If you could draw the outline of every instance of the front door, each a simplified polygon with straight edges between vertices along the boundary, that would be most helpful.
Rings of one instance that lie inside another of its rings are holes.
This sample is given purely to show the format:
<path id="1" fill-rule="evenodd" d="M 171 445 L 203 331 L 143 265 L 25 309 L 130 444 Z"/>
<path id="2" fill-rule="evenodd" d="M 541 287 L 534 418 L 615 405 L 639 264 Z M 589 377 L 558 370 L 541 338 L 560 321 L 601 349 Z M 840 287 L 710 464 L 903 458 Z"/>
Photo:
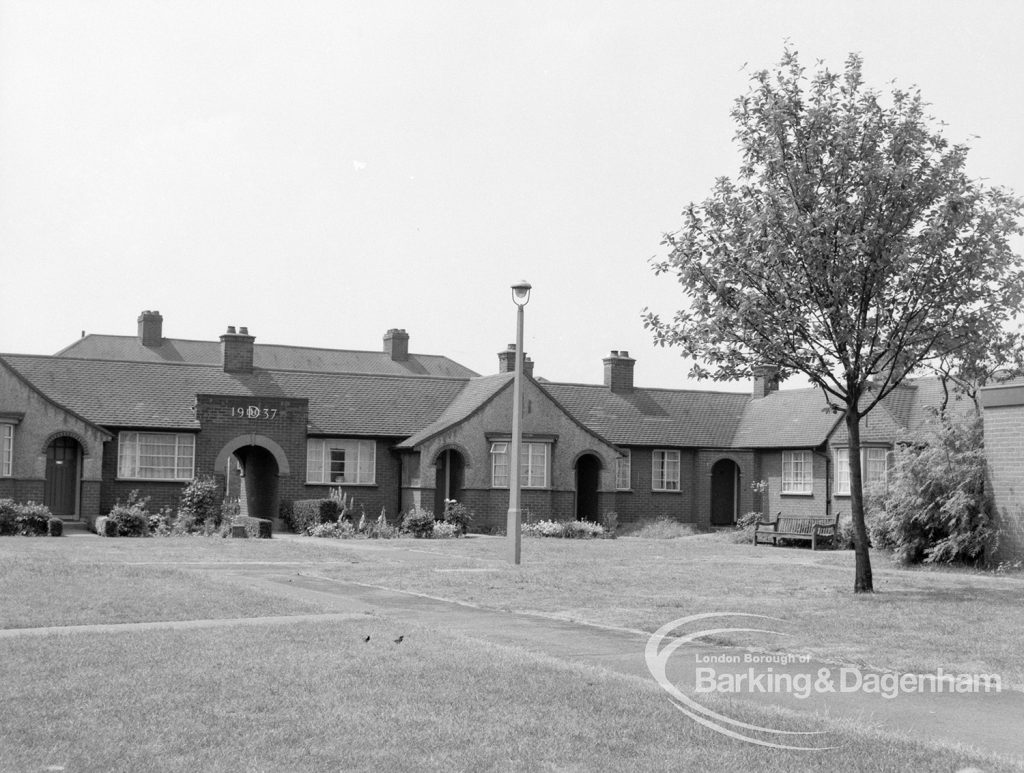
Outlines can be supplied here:
<path id="1" fill-rule="evenodd" d="M 738 467 L 733 461 L 726 459 L 721 459 L 713 466 L 711 477 L 711 524 L 715 526 L 733 525 L 736 521 L 737 513 L 737 489 Z"/>
<path id="2" fill-rule="evenodd" d="M 597 457 L 591 454 L 585 454 L 578 459 L 576 467 L 576 519 L 600 522 L 599 503 L 599 490 L 601 463 Z"/>
<path id="3" fill-rule="evenodd" d="M 79 474 L 80 445 L 75 439 L 68 437 L 58 437 L 50 444 L 47 450 L 46 473 L 44 485 L 44 503 L 55 516 L 72 516 L 76 515 Z"/>
<path id="4" fill-rule="evenodd" d="M 461 453 L 453 449 L 447 449 L 438 456 L 436 463 L 435 494 L 435 517 L 440 518 L 444 511 L 444 500 L 456 500 L 461 501 L 463 494 L 464 469 L 465 465 Z"/>

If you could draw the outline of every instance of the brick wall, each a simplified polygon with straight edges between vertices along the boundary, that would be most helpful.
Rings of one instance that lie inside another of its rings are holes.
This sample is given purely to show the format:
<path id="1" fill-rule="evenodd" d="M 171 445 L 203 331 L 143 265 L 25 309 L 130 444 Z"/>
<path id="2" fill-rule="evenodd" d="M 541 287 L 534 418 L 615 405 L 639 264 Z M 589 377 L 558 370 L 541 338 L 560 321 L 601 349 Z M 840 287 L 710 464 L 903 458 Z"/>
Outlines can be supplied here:
<path id="1" fill-rule="evenodd" d="M 761 454 L 761 470 L 760 477 L 768 482 L 767 502 L 769 515 L 772 519 L 781 511 L 784 515 L 799 516 L 824 516 L 828 510 L 828 461 L 824 455 L 816 451 L 811 453 L 813 468 L 813 477 L 812 492 L 808 494 L 782 494 L 782 451 L 768 451 Z"/>
<path id="2" fill-rule="evenodd" d="M 991 556 L 995 561 L 1024 560 L 1024 404 L 992 405 L 986 403 L 984 410 L 984 430 L 988 485 L 992 495 L 996 519 L 1001 532 L 998 546 Z M 983 392 L 983 401 L 989 396 Z"/>

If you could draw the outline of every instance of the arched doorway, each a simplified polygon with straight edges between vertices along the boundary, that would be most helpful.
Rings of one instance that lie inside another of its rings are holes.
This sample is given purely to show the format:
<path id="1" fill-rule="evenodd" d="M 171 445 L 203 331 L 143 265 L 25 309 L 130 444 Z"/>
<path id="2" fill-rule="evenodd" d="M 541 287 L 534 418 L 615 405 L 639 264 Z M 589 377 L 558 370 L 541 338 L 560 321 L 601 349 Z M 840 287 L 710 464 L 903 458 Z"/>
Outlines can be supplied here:
<path id="1" fill-rule="evenodd" d="M 239 496 L 243 514 L 266 519 L 279 518 L 279 477 L 290 475 L 290 465 L 282 447 L 271 438 L 260 434 L 238 435 L 222 447 L 213 465 L 217 473 L 225 475 L 226 496 Z M 236 472 L 239 468 L 242 474 L 240 483 Z"/>
<path id="2" fill-rule="evenodd" d="M 233 452 L 242 471 L 241 504 L 243 513 L 253 517 L 272 520 L 279 516 L 279 494 L 278 490 L 279 468 L 274 454 L 259 445 L 241 447 Z"/>
<path id="3" fill-rule="evenodd" d="M 444 500 L 462 500 L 463 492 L 465 463 L 464 458 L 458 450 L 452 449 L 446 449 L 439 454 L 435 462 L 436 473 L 435 484 L 434 513 L 438 518 L 444 511 Z"/>
<path id="4" fill-rule="evenodd" d="M 78 509 L 78 495 L 80 486 L 82 449 L 80 443 L 73 437 L 61 436 L 54 439 L 47 447 L 43 502 L 55 516 L 76 516 Z"/>
<path id="5" fill-rule="evenodd" d="M 721 459 L 712 466 L 711 477 L 711 526 L 723 526 L 735 524 L 738 516 L 739 468 L 735 462 L 729 459 Z"/>
<path id="6" fill-rule="evenodd" d="M 598 492 L 600 480 L 601 462 L 599 458 L 592 454 L 584 454 L 577 459 L 575 472 L 576 484 L 576 508 L 575 516 L 577 520 L 600 521 L 599 502 Z"/>

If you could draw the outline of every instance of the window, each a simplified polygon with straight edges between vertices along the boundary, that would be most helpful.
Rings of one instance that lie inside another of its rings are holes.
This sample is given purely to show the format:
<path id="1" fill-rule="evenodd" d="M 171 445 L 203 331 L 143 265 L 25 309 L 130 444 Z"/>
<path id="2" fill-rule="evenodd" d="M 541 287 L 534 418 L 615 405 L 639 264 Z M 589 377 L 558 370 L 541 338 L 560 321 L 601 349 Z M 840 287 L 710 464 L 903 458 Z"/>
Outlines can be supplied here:
<path id="1" fill-rule="evenodd" d="M 616 461 L 616 490 L 629 490 L 631 487 L 631 453 L 629 449 L 623 450 L 623 456 L 618 457 Z"/>
<path id="2" fill-rule="evenodd" d="M 520 485 L 525 488 L 544 488 L 548 487 L 549 443 L 523 442 L 520 448 Z M 510 479 L 510 451 L 511 443 L 507 441 L 491 443 L 492 477 L 492 488 L 508 488 Z"/>
<path id="3" fill-rule="evenodd" d="M 13 460 L 13 434 L 14 426 L 11 424 L 0 424 L 0 477 L 9 477 L 12 475 Z"/>
<path id="4" fill-rule="evenodd" d="M 193 478 L 195 435 L 180 433 L 157 433 L 123 432 L 119 434 L 118 455 L 118 478 L 186 480 Z"/>
<path id="5" fill-rule="evenodd" d="M 886 484 L 887 478 L 887 466 L 888 450 L 884 448 L 867 448 L 862 450 L 862 467 L 863 483 L 865 488 L 876 483 Z M 836 465 L 836 495 L 850 495 L 849 449 L 845 448 L 839 448 L 834 450 Z"/>
<path id="6" fill-rule="evenodd" d="M 813 468 L 812 455 L 810 451 L 784 451 L 782 463 L 782 494 L 811 494 L 813 490 Z"/>
<path id="7" fill-rule="evenodd" d="M 652 490 L 657 491 L 680 491 L 680 452 L 676 450 L 654 450 L 652 457 Z"/>
<path id="8" fill-rule="evenodd" d="M 884 448 L 868 448 L 864 449 L 865 457 L 865 462 L 863 466 L 864 473 L 864 484 L 869 486 L 880 482 L 883 486 L 887 481 L 887 464 L 888 450 Z"/>
<path id="9" fill-rule="evenodd" d="M 375 464 L 376 442 L 371 440 L 337 439 L 307 439 L 307 483 L 361 485 L 371 485 L 375 483 Z"/>

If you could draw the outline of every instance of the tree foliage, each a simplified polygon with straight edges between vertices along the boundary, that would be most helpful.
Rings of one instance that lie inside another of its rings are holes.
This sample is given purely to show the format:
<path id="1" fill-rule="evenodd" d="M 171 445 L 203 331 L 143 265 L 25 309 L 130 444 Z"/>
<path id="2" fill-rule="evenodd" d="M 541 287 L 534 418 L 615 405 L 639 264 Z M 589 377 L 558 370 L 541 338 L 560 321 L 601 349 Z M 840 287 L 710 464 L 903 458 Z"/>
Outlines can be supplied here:
<path id="1" fill-rule="evenodd" d="M 989 350 L 1024 299 L 1024 274 L 1010 240 L 1020 233 L 1021 202 L 1008 191 L 969 180 L 965 170 L 967 146 L 947 142 L 918 92 L 893 88 L 886 98 L 863 84 L 861 57 L 851 54 L 841 75 L 822 66 L 808 77 L 795 52 L 786 50 L 777 70 L 754 73 L 749 92 L 737 100 L 732 113 L 742 160 L 737 179 L 718 178 L 708 199 L 685 208 L 681 229 L 664 237 L 669 257 L 652 262 L 656 273 L 675 275 L 688 303 L 668 320 L 645 309 L 644 321 L 658 344 L 677 347 L 696 361 L 691 375 L 718 380 L 750 378 L 753 366 L 766 363 L 778 366 L 782 376 L 800 372 L 825 393 L 833 410 L 843 412 L 850 437 L 851 506 L 857 554 L 855 591 L 872 590 L 864 517 L 859 448 L 859 422 L 911 372 L 962 353 Z"/>
<path id="2" fill-rule="evenodd" d="M 907 439 L 895 453 L 895 460 L 886 492 L 870 499 L 869 512 L 870 532 L 874 545 L 893 549 L 896 558 L 905 563 L 976 563 L 984 560 L 986 549 L 991 547 L 996 533 L 985 488 L 985 464 L 981 418 L 973 413 L 967 416 L 940 414 Z"/>

